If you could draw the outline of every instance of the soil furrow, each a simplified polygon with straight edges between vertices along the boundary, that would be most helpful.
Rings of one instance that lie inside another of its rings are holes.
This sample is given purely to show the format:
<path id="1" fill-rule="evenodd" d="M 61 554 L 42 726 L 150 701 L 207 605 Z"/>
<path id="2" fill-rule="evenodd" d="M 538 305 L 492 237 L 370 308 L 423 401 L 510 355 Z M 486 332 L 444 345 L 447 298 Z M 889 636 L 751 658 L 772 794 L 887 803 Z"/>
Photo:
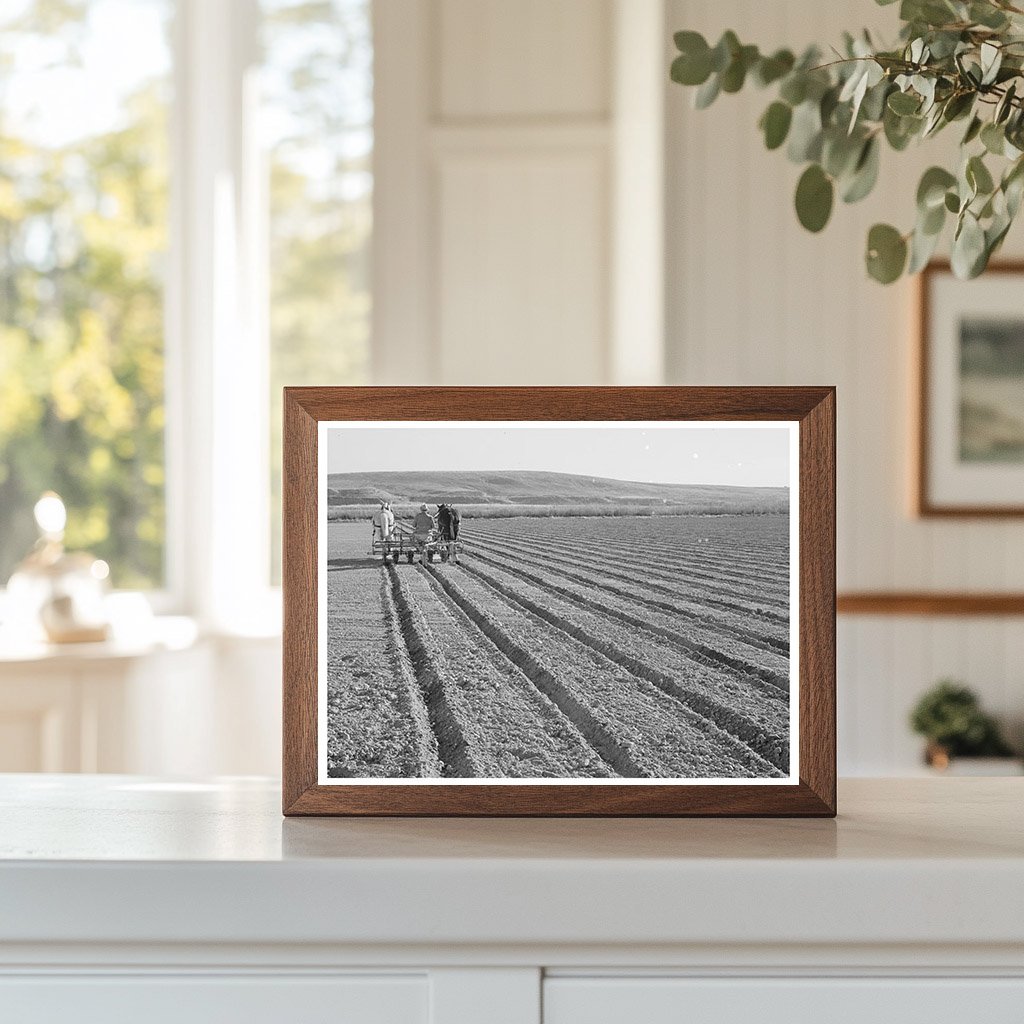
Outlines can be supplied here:
<path id="1" fill-rule="evenodd" d="M 656 575 L 662 580 L 667 576 L 651 567 L 643 569 L 611 568 L 584 557 L 569 559 L 551 555 L 539 547 L 526 547 L 486 537 L 485 541 L 488 551 L 500 548 L 511 557 L 516 556 L 543 567 L 567 567 L 566 574 L 583 581 L 582 573 L 586 573 L 593 584 L 618 593 L 625 593 L 635 600 L 652 604 L 663 609 L 669 608 L 686 615 L 688 621 L 697 621 L 705 624 L 714 632 L 726 633 L 758 649 L 769 651 L 789 657 L 788 629 L 785 635 L 773 635 L 735 624 L 717 615 L 708 614 L 706 607 L 711 604 L 724 604 L 730 614 L 741 614 L 749 619 L 752 610 L 744 608 L 740 611 L 732 604 L 695 597 L 687 586 L 656 582 L 652 577 Z M 607 582 L 609 577 L 671 597 L 675 603 L 669 606 L 647 598 L 643 592 L 617 590 Z"/>
<path id="2" fill-rule="evenodd" d="M 472 525 L 513 536 L 574 541 L 583 533 L 616 543 L 628 543 L 649 547 L 688 558 L 697 557 L 713 566 L 759 573 L 776 571 L 784 580 L 788 575 L 789 551 L 789 517 L 778 517 L 715 517 L 711 519 L 694 519 L 686 517 L 625 518 L 615 517 L 591 518 L 583 521 L 554 518 L 542 519 L 474 520 Z"/>
<path id="3" fill-rule="evenodd" d="M 528 677 L 479 630 L 475 623 L 436 586 L 432 577 L 425 569 L 403 570 L 390 567 L 393 583 L 409 611 L 409 618 L 420 647 L 420 662 L 428 668 L 427 681 L 432 686 L 428 709 L 436 699 L 458 725 L 465 748 L 465 762 L 453 768 L 451 775 L 521 778 L 532 777 L 606 777 L 614 774 L 572 721 Z"/>
<path id="4" fill-rule="evenodd" d="M 437 777 L 443 772 L 426 707 L 405 647 L 386 577 L 375 569 L 356 583 L 343 586 L 332 577 L 328 583 L 330 601 L 343 617 L 327 624 L 327 765 L 329 777 Z"/>
<path id="5" fill-rule="evenodd" d="M 765 572 L 761 567 L 750 567 L 749 571 L 738 571 L 735 565 L 706 564 L 703 555 L 698 552 L 688 555 L 672 553 L 663 544 L 645 545 L 604 539 L 601 543 L 602 550 L 613 557 L 629 562 L 672 569 L 674 579 L 691 578 L 697 583 L 720 583 L 723 579 L 736 586 L 754 586 L 771 591 L 770 600 L 774 603 L 787 603 L 788 578 Z M 515 544 L 548 551 L 555 550 L 575 559 L 581 554 L 579 544 L 556 538 L 516 537 L 510 538 L 509 534 L 483 528 L 472 531 L 476 535 L 508 541 L 513 538 Z"/>
<path id="6" fill-rule="evenodd" d="M 546 673 L 559 682 L 609 732 L 646 777 L 669 778 L 730 777 L 776 777 L 778 770 L 748 747 L 687 706 L 676 701 L 666 702 L 664 691 L 542 617 L 528 612 L 474 573 L 464 571 L 466 566 L 431 569 L 449 593 L 458 593 L 491 628 L 501 632 Z"/>
<path id="7" fill-rule="evenodd" d="M 617 598 L 620 607 L 594 599 L 596 586 L 593 581 L 560 568 L 554 570 L 534 565 L 528 567 L 496 552 L 473 551 L 474 558 L 525 579 L 534 584 L 632 625 L 660 635 L 687 652 L 698 663 L 726 669 L 743 676 L 764 692 L 777 695 L 789 693 L 788 659 L 773 655 L 773 667 L 767 667 L 721 649 L 721 643 L 715 646 L 701 640 L 682 635 L 682 626 L 678 607 L 650 600 L 640 602 L 635 594 L 606 584 L 599 589 Z"/>
<path id="8" fill-rule="evenodd" d="M 441 669 L 437 662 L 426 636 L 426 626 L 418 612 L 414 610 L 407 599 L 394 566 L 390 564 L 386 570 L 390 579 L 391 591 L 405 645 L 420 688 L 436 740 L 444 777 L 473 777 L 483 773 L 483 767 L 470 754 L 469 745 L 463 730 L 461 716 L 454 706 Z"/>
<path id="9" fill-rule="evenodd" d="M 785 717 L 776 717 L 777 730 L 767 730 L 748 714 L 744 714 L 708 694 L 664 672 L 648 662 L 631 655 L 619 643 L 609 642 L 594 631 L 583 628 L 570 616 L 550 607 L 553 602 L 542 605 L 525 594 L 518 588 L 510 586 L 495 575 L 474 565 L 465 567 L 500 594 L 532 614 L 547 621 L 639 677 L 645 679 L 735 740 L 730 754 L 737 755 L 736 740 L 742 748 L 749 749 L 784 774 L 789 773 L 789 746 L 782 733 L 787 724 Z"/>
<path id="10" fill-rule="evenodd" d="M 431 570 L 431 575 L 437 586 L 469 616 L 485 636 L 529 678 L 541 693 L 555 704 L 577 728 L 614 773 L 621 777 L 642 777 L 643 773 L 605 727 L 594 716 L 565 686 L 532 655 L 512 639 L 494 620 L 464 597 L 450 581 Z"/>
<path id="11" fill-rule="evenodd" d="M 705 578 L 703 574 L 698 578 L 683 568 L 672 572 L 664 571 L 655 563 L 648 559 L 644 561 L 652 577 L 674 584 L 691 598 L 703 604 L 736 611 L 778 624 L 788 623 L 788 615 L 774 609 L 786 606 L 783 600 L 761 599 L 726 586 L 714 585 L 714 577 Z M 499 543 L 510 549 L 509 554 L 527 550 L 552 561 L 557 560 L 563 564 L 595 566 L 593 558 L 580 551 L 579 546 L 563 545 L 564 555 L 555 553 L 555 548 L 542 542 L 500 539 L 492 534 L 471 534 L 470 538 L 481 535 L 488 544 Z M 602 575 L 623 578 L 622 573 L 611 564 L 596 563 Z M 698 587 L 698 594 L 692 591 Z M 685 582 L 690 584 L 683 588 Z"/>

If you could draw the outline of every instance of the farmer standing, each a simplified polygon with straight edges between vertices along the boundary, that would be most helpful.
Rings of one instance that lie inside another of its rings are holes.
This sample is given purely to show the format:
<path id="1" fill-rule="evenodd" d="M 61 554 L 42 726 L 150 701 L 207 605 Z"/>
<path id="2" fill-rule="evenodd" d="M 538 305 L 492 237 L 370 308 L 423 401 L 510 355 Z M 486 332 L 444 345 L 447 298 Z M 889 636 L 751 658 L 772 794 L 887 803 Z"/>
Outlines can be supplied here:
<path id="1" fill-rule="evenodd" d="M 428 507 L 426 503 L 422 503 L 413 524 L 413 539 L 420 553 L 421 565 L 424 561 L 424 555 L 426 546 L 435 527 L 435 522 L 428 512 Z"/>
<path id="2" fill-rule="evenodd" d="M 460 514 L 457 509 L 449 503 L 444 503 L 438 507 L 438 525 L 442 540 L 446 542 L 448 549 L 448 557 L 450 561 L 459 562 L 457 548 L 457 544 L 460 519 Z"/>
<path id="3" fill-rule="evenodd" d="M 377 542 L 384 540 L 384 513 L 386 505 L 385 502 L 381 501 L 379 507 L 373 514 L 371 518 L 372 528 L 372 533 L 371 554 Z"/>
<path id="4" fill-rule="evenodd" d="M 384 540 L 389 540 L 395 524 L 395 517 L 390 502 L 385 502 L 382 511 L 382 531 Z"/>

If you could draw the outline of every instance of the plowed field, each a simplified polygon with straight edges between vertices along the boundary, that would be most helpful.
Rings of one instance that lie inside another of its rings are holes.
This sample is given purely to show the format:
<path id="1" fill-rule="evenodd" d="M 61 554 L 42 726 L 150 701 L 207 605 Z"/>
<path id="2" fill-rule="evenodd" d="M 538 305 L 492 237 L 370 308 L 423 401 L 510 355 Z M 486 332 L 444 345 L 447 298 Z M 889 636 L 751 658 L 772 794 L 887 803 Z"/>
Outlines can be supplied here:
<path id="1" fill-rule="evenodd" d="M 328 770 L 331 777 L 548 778 L 768 778 L 789 775 L 789 554 L 787 517 L 775 515 L 521 518 L 464 521 L 462 564 L 385 565 L 369 556 L 369 524 L 329 522 L 327 582 Z"/>

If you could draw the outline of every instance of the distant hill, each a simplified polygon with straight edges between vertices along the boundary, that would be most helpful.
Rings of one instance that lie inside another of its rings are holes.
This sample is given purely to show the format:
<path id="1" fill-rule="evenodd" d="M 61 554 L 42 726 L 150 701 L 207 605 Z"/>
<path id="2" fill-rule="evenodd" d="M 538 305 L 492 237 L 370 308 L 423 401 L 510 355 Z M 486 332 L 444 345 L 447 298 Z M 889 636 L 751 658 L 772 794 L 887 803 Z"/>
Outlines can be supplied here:
<path id="1" fill-rule="evenodd" d="M 341 473 L 328 475 L 328 504 L 333 508 L 341 506 L 368 506 L 385 499 L 399 506 L 446 501 L 462 506 L 583 506 L 609 509 L 625 506 L 640 506 L 694 512 L 786 512 L 789 504 L 789 488 L 742 487 L 648 483 L 562 473 L 525 471 L 411 471 L 370 473 Z"/>

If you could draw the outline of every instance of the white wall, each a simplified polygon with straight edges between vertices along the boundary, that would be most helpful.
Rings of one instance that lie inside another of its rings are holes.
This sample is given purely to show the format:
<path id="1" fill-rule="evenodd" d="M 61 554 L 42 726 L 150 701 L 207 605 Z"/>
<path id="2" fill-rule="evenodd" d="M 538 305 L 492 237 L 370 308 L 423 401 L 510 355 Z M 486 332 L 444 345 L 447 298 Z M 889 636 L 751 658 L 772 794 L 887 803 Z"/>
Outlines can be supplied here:
<path id="1" fill-rule="evenodd" d="M 755 125 L 770 96 L 755 89 L 719 98 L 708 111 L 692 110 L 692 90 L 667 86 L 667 316 L 669 381 L 690 384 L 835 384 L 838 388 L 839 590 L 1024 590 L 1024 525 L 1019 521 L 921 521 L 909 513 L 913 285 L 907 281 L 885 289 L 866 278 L 861 257 L 868 226 L 883 219 L 910 228 L 917 180 L 924 167 L 943 159 L 951 141 L 941 137 L 905 154 L 884 153 L 879 191 L 857 206 L 839 206 L 825 232 L 813 237 L 797 224 L 790 199 L 800 170 L 780 152 L 766 153 Z M 1024 619 L 843 618 L 839 624 L 840 768 L 845 773 L 895 773 L 914 767 L 920 746 L 905 727 L 907 712 L 919 693 L 942 675 L 958 676 L 977 688 L 991 708 L 1008 716 L 1018 730 L 1024 715 Z M 725 27 L 766 48 L 835 42 L 843 28 L 884 27 L 878 38 L 894 38 L 895 8 L 880 9 L 868 0 L 777 0 L 769 4 L 751 0 L 668 0 L 669 29 L 693 28 L 716 40 Z M 1019 255 L 1024 248 L 1020 230 L 1007 241 L 1006 253 Z"/>

